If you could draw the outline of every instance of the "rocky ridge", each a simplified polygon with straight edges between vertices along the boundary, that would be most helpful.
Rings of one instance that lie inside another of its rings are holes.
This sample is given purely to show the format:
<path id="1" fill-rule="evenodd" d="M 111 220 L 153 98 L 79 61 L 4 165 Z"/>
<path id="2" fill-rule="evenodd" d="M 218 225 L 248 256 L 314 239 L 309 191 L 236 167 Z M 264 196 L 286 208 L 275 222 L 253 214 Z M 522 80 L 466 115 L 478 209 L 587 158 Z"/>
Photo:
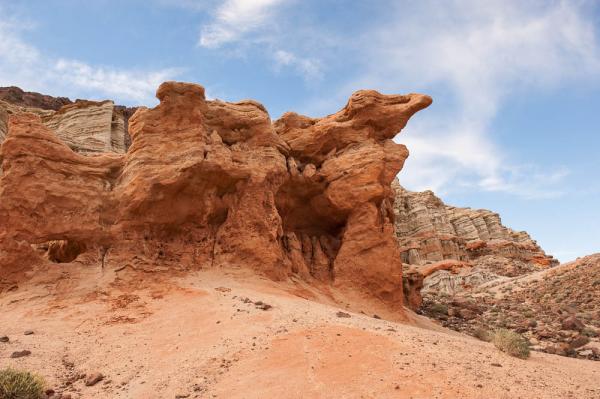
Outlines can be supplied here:
<path id="1" fill-rule="evenodd" d="M 600 276 L 600 253 L 582 258 L 558 267 L 516 277 L 504 278 L 452 295 L 444 295 L 434 291 L 425 294 L 423 309 L 425 314 L 440 321 L 444 326 L 485 339 L 487 332 L 500 328 L 507 328 L 522 334 L 529 340 L 532 349 L 549 353 L 600 361 Z"/>
<path id="2" fill-rule="evenodd" d="M 74 262 L 116 268 L 151 268 L 196 269 L 206 267 L 248 267 L 277 280 L 294 275 L 321 284 L 352 287 L 400 309 L 403 303 L 401 258 L 394 236 L 393 194 L 390 185 L 409 153 L 404 146 L 391 141 L 413 114 L 431 104 L 431 98 L 420 94 L 384 95 L 374 91 L 357 91 L 340 112 L 317 120 L 289 112 L 273 123 L 262 104 L 249 100 L 233 103 L 206 100 L 202 86 L 167 81 L 156 91 L 161 104 L 152 109 L 140 108 L 128 122 L 132 145 L 125 154 L 121 153 L 122 140 L 113 140 L 123 125 L 111 103 L 75 102 L 48 116 L 23 112 L 10 112 L 7 136 L 1 148 L 4 173 L 0 182 L 0 219 L 5 227 L 0 233 L 0 275 L 6 287 L 19 282 L 28 272 L 52 262 Z M 79 153 L 94 152 L 98 155 L 82 156 L 65 143 L 68 139 Z M 70 138 L 61 140 L 61 131 Z"/>

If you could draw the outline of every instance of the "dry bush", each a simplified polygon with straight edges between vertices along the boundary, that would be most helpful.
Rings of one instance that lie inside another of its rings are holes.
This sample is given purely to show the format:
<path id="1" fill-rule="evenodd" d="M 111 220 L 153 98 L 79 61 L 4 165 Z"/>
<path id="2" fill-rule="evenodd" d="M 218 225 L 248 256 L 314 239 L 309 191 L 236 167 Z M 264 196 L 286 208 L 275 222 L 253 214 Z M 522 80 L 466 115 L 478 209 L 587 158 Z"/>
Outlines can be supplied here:
<path id="1" fill-rule="evenodd" d="M 530 353 L 529 344 L 526 339 L 519 334 L 510 330 L 504 329 L 499 329 L 494 332 L 492 341 L 499 350 L 517 358 L 525 359 L 529 357 Z"/>
<path id="2" fill-rule="evenodd" d="M 44 397 L 44 389 L 45 383 L 42 377 L 39 376 L 26 371 L 15 370 L 11 368 L 0 370 L 0 399 L 40 399 Z"/>
<path id="3" fill-rule="evenodd" d="M 482 327 L 479 327 L 473 331 L 473 336 L 483 341 L 488 342 L 492 341 L 493 335 L 489 330 Z"/>

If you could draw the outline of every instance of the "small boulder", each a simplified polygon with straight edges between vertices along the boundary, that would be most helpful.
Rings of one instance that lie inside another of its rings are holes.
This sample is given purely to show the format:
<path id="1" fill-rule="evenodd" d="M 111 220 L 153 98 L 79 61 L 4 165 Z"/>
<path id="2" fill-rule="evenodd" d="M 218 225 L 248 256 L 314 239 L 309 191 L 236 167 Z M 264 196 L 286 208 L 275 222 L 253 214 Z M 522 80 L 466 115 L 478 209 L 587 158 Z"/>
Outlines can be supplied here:
<path id="1" fill-rule="evenodd" d="M 0 336 L 0 342 L 4 343 L 9 342 L 9 337 L 4 335 L 5 336 Z"/>
<path id="2" fill-rule="evenodd" d="M 85 378 L 85 385 L 88 386 L 92 386 L 103 380 L 104 376 L 100 373 L 99 372 L 95 372 L 90 374 Z"/>
<path id="3" fill-rule="evenodd" d="M 578 348 L 583 346 L 589 343 L 590 339 L 588 337 L 581 335 L 579 335 L 570 342 L 570 347 L 573 348 Z"/>
<path id="4" fill-rule="evenodd" d="M 574 316 L 569 316 L 562 320 L 561 324 L 561 328 L 564 330 L 568 330 L 581 331 L 585 326 L 583 322 L 582 322 Z"/>
<path id="5" fill-rule="evenodd" d="M 336 314 L 337 317 L 340 318 L 350 318 L 351 316 L 351 315 L 347 313 L 342 311 L 338 311 Z"/>
<path id="6" fill-rule="evenodd" d="M 12 353 L 10 357 L 13 358 L 19 358 L 23 357 L 28 356 L 31 354 L 31 351 L 27 350 L 23 350 L 21 351 L 16 351 Z"/>
<path id="7" fill-rule="evenodd" d="M 34 333 L 34 331 L 30 330 L 26 330 L 25 332 L 24 330 L 24 335 L 33 335 Z"/>

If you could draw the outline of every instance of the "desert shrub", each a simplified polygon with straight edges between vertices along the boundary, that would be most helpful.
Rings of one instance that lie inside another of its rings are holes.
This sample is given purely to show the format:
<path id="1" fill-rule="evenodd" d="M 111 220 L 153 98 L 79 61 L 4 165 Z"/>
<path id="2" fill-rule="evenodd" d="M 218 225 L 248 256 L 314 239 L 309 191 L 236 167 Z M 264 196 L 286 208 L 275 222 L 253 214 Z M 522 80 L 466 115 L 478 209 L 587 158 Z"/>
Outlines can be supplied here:
<path id="1" fill-rule="evenodd" d="M 529 344 L 526 339 L 519 334 L 513 331 L 505 329 L 498 329 L 493 333 L 492 341 L 499 350 L 517 358 L 525 359 L 529 357 L 530 353 Z"/>
<path id="2" fill-rule="evenodd" d="M 44 397 L 44 387 L 45 383 L 42 377 L 39 376 L 26 371 L 21 371 L 10 368 L 0 370 L 0 399 L 39 399 Z"/>
<path id="3" fill-rule="evenodd" d="M 581 332 L 581 334 L 586 336 L 589 337 L 596 337 L 599 335 L 597 331 L 594 329 L 590 327 L 584 327 Z"/>
<path id="4" fill-rule="evenodd" d="M 473 336 L 474 336 L 480 340 L 487 342 L 489 342 L 492 340 L 492 336 L 491 332 L 487 329 L 483 327 L 479 327 L 473 331 Z"/>
<path id="5" fill-rule="evenodd" d="M 429 310 L 431 313 L 443 315 L 447 315 L 448 313 L 448 306 L 442 303 L 434 303 L 429 306 Z"/>

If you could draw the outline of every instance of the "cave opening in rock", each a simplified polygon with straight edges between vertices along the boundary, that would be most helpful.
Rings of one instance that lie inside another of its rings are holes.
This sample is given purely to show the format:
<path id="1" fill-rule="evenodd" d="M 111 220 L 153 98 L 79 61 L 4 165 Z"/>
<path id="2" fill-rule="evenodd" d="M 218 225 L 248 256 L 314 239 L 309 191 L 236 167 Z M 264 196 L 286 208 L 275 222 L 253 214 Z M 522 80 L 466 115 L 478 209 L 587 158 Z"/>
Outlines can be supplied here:
<path id="1" fill-rule="evenodd" d="M 53 240 L 32 246 L 37 250 L 43 253 L 48 260 L 54 263 L 69 263 L 75 260 L 81 253 L 85 252 L 86 248 L 85 244 L 72 240 L 63 239 L 59 240 Z"/>
<path id="2" fill-rule="evenodd" d="M 284 232 L 283 246 L 294 265 L 294 271 L 301 273 L 305 271 L 314 277 L 321 280 L 331 280 L 334 276 L 333 264 L 341 245 L 341 240 L 347 221 L 347 215 L 334 209 L 323 194 L 324 190 L 323 184 L 307 181 L 291 181 L 284 184 L 276 194 L 276 207 L 281 218 Z"/>

